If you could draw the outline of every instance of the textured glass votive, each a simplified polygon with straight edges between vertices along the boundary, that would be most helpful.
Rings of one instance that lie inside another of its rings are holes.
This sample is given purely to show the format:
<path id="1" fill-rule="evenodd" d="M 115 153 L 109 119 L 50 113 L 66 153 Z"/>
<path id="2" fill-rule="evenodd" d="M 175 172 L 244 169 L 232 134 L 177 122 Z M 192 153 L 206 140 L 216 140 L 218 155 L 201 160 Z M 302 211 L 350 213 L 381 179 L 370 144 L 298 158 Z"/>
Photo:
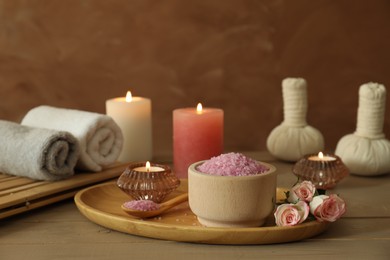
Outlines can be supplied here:
<path id="1" fill-rule="evenodd" d="M 319 155 L 313 154 L 306 155 L 297 162 L 293 167 L 293 172 L 302 181 L 306 180 L 310 181 L 315 185 L 317 189 L 330 189 L 334 187 L 339 181 L 349 175 L 349 171 L 342 161 L 341 158 L 336 155 L 330 154 L 326 154 L 322 156 L 319 156 L 321 153 Z"/>
<path id="2" fill-rule="evenodd" d="M 147 170 L 144 163 L 136 163 L 128 166 L 118 179 L 117 182 L 117 186 L 126 193 L 136 200 L 151 200 L 157 203 L 159 203 L 170 193 L 180 185 L 180 180 L 174 175 L 169 167 L 165 165 L 151 164 L 151 167 Z"/>

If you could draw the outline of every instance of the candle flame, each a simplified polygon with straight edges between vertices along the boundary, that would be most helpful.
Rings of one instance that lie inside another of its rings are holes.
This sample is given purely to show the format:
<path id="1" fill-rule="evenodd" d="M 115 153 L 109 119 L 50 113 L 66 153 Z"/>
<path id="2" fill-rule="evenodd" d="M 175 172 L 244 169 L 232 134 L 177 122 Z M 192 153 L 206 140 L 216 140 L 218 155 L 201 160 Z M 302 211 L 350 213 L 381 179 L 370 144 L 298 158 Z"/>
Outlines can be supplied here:
<path id="1" fill-rule="evenodd" d="M 147 172 L 149 172 L 151 167 L 151 165 L 149 161 L 147 161 L 146 164 L 146 168 Z"/>
<path id="2" fill-rule="evenodd" d="M 126 102 L 131 102 L 132 100 L 132 95 L 130 91 L 127 91 L 126 98 Z"/>
<path id="3" fill-rule="evenodd" d="M 202 106 L 201 102 L 200 104 L 199 102 L 196 109 L 197 111 L 197 113 L 201 113 L 203 109 Z"/>
<path id="4" fill-rule="evenodd" d="M 324 158 L 324 156 L 322 152 L 319 152 L 318 155 L 319 158 L 322 159 Z"/>

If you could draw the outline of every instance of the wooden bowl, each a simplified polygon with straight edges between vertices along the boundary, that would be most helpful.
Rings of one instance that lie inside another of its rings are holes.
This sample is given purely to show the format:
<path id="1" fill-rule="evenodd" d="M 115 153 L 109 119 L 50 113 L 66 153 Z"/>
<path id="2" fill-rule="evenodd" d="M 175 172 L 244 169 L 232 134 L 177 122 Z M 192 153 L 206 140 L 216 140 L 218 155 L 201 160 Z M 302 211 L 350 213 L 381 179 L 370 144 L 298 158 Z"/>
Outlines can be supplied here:
<path id="1" fill-rule="evenodd" d="M 189 205 L 201 224 L 210 227 L 253 227 L 262 226 L 265 222 L 268 216 L 273 212 L 275 204 L 277 176 L 276 175 L 276 168 L 272 165 L 261 162 L 261 164 L 266 165 L 269 169 L 267 172 L 255 175 L 247 176 L 221 176 L 202 173 L 197 170 L 197 166 L 203 163 L 203 161 L 192 164 L 189 168 L 188 176 L 189 194 Z"/>

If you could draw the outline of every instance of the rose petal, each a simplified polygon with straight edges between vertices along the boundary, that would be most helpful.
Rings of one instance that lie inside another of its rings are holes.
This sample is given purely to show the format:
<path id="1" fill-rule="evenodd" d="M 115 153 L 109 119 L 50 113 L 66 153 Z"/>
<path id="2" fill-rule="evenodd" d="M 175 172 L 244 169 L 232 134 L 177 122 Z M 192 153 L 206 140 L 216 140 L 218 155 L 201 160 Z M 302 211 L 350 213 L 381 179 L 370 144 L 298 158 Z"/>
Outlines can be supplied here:
<path id="1" fill-rule="evenodd" d="M 340 218 L 346 211 L 346 206 L 344 201 L 340 197 L 335 194 L 331 194 L 331 195 L 324 197 L 326 198 L 321 198 L 316 201 L 318 201 L 322 200 L 322 203 L 318 204 L 315 208 L 315 205 L 309 207 L 311 211 L 318 221 L 322 221 L 333 222 Z"/>
<path id="2" fill-rule="evenodd" d="M 312 200 L 314 195 L 316 191 L 316 189 L 314 185 L 311 181 L 304 181 L 300 183 L 298 183 L 292 187 L 288 201 L 294 203 L 300 200 L 304 201 L 309 202 Z"/>
<path id="3" fill-rule="evenodd" d="M 293 226 L 302 223 L 307 217 L 309 213 L 309 208 L 307 204 L 307 203 L 301 201 L 296 204 L 283 204 L 278 206 L 274 214 L 275 218 L 275 221 L 278 226 Z"/>

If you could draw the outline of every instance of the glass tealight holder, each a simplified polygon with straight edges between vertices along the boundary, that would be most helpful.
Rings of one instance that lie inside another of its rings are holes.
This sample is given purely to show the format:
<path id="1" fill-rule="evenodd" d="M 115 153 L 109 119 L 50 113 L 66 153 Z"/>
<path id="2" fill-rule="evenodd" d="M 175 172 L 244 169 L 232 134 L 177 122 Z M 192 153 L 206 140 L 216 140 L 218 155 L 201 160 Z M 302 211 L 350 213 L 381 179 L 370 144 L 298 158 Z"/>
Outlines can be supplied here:
<path id="1" fill-rule="evenodd" d="M 162 202 L 166 196 L 176 189 L 180 184 L 180 180 L 174 175 L 169 166 L 156 164 L 151 164 L 151 168 L 149 171 L 144 167 L 145 163 L 134 163 L 136 164 L 129 165 L 117 180 L 117 186 L 123 191 L 134 199 L 137 200 L 151 200 L 157 203 Z"/>
<path id="2" fill-rule="evenodd" d="M 300 159 L 293 167 L 292 171 L 299 179 L 301 181 L 307 180 L 313 183 L 317 189 L 325 190 L 334 188 L 337 183 L 341 180 L 349 175 L 349 170 L 342 161 L 341 158 L 336 155 L 330 154 L 325 154 L 321 158 L 314 154 L 309 154 Z"/>

